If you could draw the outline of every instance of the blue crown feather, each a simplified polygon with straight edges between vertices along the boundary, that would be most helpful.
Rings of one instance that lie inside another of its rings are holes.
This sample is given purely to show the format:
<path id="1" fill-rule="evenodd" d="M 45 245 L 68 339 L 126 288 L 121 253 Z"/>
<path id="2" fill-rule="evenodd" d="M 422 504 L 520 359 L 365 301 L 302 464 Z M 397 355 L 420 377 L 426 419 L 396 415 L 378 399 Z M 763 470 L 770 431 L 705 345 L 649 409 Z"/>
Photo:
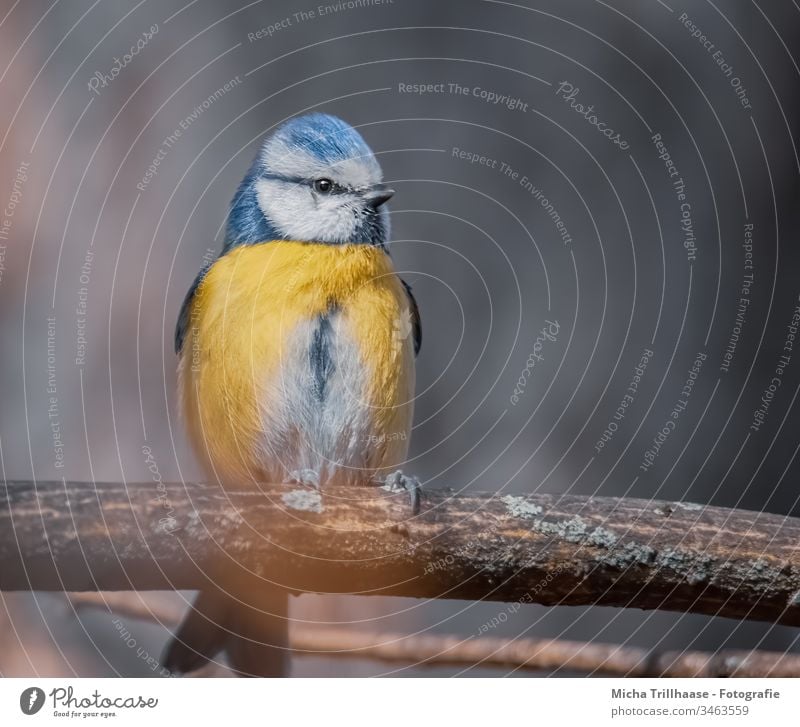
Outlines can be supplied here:
<path id="1" fill-rule="evenodd" d="M 324 164 L 331 164 L 355 157 L 368 158 L 372 157 L 372 151 L 359 133 L 343 120 L 331 115 L 319 113 L 313 113 L 289 121 L 279 128 L 274 137 L 292 146 L 305 149 Z"/>

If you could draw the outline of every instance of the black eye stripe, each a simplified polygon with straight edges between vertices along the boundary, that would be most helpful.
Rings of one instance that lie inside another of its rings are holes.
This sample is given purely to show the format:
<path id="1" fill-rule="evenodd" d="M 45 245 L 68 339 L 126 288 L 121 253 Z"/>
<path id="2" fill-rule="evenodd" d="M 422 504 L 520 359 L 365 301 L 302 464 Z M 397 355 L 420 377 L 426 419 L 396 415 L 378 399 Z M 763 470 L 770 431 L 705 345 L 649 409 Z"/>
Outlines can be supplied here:
<path id="1" fill-rule="evenodd" d="M 281 181 L 288 183 L 308 186 L 313 188 L 314 184 L 319 178 L 308 178 L 297 176 L 282 175 L 273 173 L 262 173 L 260 178 Z M 356 192 L 356 190 L 352 190 L 337 183 L 329 179 L 332 185 L 331 189 L 326 194 L 338 194 Z"/>
<path id="2" fill-rule="evenodd" d="M 385 189 L 385 183 L 379 183 L 367 186 L 355 188 L 347 187 L 338 183 L 327 177 L 316 177 L 312 178 L 297 176 L 279 174 L 268 172 L 261 172 L 260 178 L 280 181 L 292 184 L 303 185 L 309 187 L 313 190 L 315 183 L 321 179 L 325 179 L 331 182 L 332 186 L 327 192 L 316 192 L 325 196 L 343 194 L 362 195 L 372 191 Z"/>
<path id="3" fill-rule="evenodd" d="M 351 193 L 356 191 L 341 185 L 327 178 L 324 178 L 331 184 L 330 188 L 326 191 L 321 193 L 327 195 L 334 194 L 338 194 Z M 313 189 L 316 182 L 321 180 L 308 180 L 307 183 L 311 185 Z"/>

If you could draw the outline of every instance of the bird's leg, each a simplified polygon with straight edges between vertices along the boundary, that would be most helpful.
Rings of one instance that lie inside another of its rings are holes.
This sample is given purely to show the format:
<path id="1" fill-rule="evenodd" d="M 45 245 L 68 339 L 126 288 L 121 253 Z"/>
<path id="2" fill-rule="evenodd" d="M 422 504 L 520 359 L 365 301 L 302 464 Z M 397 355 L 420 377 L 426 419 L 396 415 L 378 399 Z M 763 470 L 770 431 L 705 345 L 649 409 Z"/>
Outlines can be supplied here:
<path id="1" fill-rule="evenodd" d="M 403 491 L 407 492 L 409 496 L 413 515 L 419 514 L 420 509 L 421 491 L 422 489 L 419 480 L 413 476 L 405 475 L 400 469 L 384 477 L 381 487 L 386 490 L 392 493 L 397 493 Z"/>
<path id="2" fill-rule="evenodd" d="M 289 484 L 296 484 L 313 487 L 318 490 L 320 489 L 320 477 L 319 473 L 311 469 L 302 469 L 289 472 L 287 480 Z"/>

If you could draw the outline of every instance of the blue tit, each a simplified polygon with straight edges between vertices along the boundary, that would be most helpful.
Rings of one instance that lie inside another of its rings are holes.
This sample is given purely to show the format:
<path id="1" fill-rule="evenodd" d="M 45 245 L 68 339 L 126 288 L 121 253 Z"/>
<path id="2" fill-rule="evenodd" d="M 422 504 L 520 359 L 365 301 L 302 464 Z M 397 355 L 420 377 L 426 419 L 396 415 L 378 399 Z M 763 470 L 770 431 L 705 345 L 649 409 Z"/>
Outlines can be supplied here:
<path id="1" fill-rule="evenodd" d="M 322 488 L 328 483 L 358 485 L 383 480 L 416 496 L 418 483 L 396 471 L 407 455 L 412 423 L 416 358 L 421 340 L 419 312 L 409 286 L 397 276 L 388 250 L 389 220 L 386 203 L 393 194 L 373 153 L 357 130 L 334 116 L 315 113 L 287 121 L 265 140 L 231 202 L 224 245 L 219 257 L 200 272 L 184 300 L 176 330 L 180 406 L 191 443 L 210 477 L 226 488 L 257 487 L 259 482 L 300 482 Z M 235 672 L 244 675 L 274 676 L 288 673 L 288 612 L 286 592 L 261 584 L 258 595 L 236 601 L 220 590 L 202 591 L 167 651 L 165 667 L 180 672 L 195 670 L 223 650 Z"/>

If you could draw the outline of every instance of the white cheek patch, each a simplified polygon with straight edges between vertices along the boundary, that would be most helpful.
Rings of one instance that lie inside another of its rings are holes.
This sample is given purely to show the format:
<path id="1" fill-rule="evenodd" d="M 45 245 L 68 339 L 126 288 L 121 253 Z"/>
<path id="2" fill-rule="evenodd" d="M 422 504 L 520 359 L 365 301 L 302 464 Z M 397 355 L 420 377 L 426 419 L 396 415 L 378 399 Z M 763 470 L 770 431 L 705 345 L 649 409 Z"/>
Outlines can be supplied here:
<path id="1" fill-rule="evenodd" d="M 317 198 L 306 184 L 291 184 L 277 180 L 261 179 L 256 182 L 257 199 L 262 212 L 277 230 L 287 239 L 336 243 L 353 238 L 360 218 L 354 213 L 354 207 L 341 195 L 333 195 Z"/>

